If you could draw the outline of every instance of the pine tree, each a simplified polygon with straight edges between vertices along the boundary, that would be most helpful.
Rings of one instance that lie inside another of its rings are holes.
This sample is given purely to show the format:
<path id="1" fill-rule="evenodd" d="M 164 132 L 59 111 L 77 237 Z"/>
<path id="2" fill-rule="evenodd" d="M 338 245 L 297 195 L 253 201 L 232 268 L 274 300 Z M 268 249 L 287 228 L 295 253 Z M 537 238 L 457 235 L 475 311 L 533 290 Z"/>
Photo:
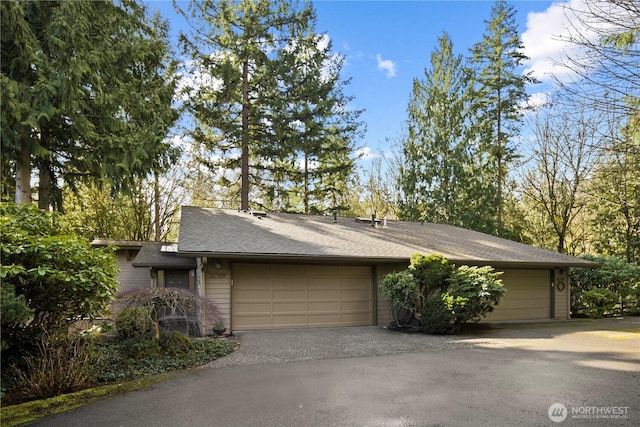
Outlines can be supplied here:
<path id="1" fill-rule="evenodd" d="M 276 145 L 273 149 L 271 171 L 280 178 L 274 182 L 274 188 L 287 202 L 284 210 L 301 211 L 305 213 L 319 213 L 338 206 L 337 201 L 354 169 L 354 140 L 360 135 L 361 123 L 357 120 L 362 111 L 349 109 L 347 104 L 352 98 L 344 95 L 343 88 L 347 83 L 339 79 L 344 60 L 341 56 L 332 54 L 329 38 L 325 35 L 315 34 L 312 30 L 315 25 L 313 21 L 309 21 L 309 28 L 299 34 L 292 34 L 293 43 L 286 46 L 280 51 L 276 75 L 278 92 L 272 99 L 281 101 L 273 103 L 270 119 Z M 291 203 L 291 197 L 301 197 L 300 203 Z"/>
<path id="2" fill-rule="evenodd" d="M 439 39 L 438 47 L 431 53 L 431 69 L 425 69 L 424 80 L 415 79 L 408 109 L 407 134 L 403 142 L 403 154 L 405 161 L 399 179 L 403 197 L 400 203 L 400 217 L 404 219 L 447 223 L 484 231 L 491 227 L 491 212 L 486 202 L 487 194 L 491 194 L 491 183 L 487 182 L 482 155 L 474 144 L 478 137 L 476 118 L 471 107 L 473 88 L 473 75 L 464 65 L 462 56 L 454 54 L 452 40 L 445 32 Z"/>
<path id="3" fill-rule="evenodd" d="M 83 1 L 70 2 L 2 1 L 2 132 L 3 154 L 9 157 L 10 171 L 15 173 L 16 201 L 22 203 L 31 202 L 31 175 L 34 168 L 39 172 L 38 200 L 41 208 L 52 206 L 60 210 L 62 205 L 59 183 L 61 178 L 73 188 L 78 182 L 89 178 L 104 177 L 118 190 L 127 189 L 132 179 L 145 177 L 150 171 L 163 169 L 177 154 L 163 139 L 178 116 L 171 106 L 175 89 L 174 66 L 168 62 L 167 24 L 156 17 L 150 20 L 144 8 L 134 1 L 124 1 L 119 3 Z"/>
<path id="4" fill-rule="evenodd" d="M 353 141 L 360 126 L 355 119 L 359 113 L 349 112 L 345 105 L 350 99 L 342 94 L 342 83 L 339 78 L 342 59 L 334 60 L 324 36 L 315 33 L 315 13 L 310 3 L 258 0 L 242 2 L 224 1 L 191 3 L 186 11 L 179 11 L 192 23 L 192 34 L 180 36 L 183 49 L 191 58 L 193 73 L 203 77 L 184 91 L 189 95 L 185 105 L 194 117 L 195 128 L 190 132 L 196 144 L 201 144 L 210 157 L 201 159 L 209 168 L 219 172 L 219 183 L 223 188 L 239 192 L 241 209 L 250 209 L 249 199 L 262 208 L 310 212 L 319 207 L 353 169 Z"/>
<path id="5" fill-rule="evenodd" d="M 495 169 L 496 198 L 495 202 L 497 230 L 498 235 L 503 234 L 503 208 L 506 197 L 505 189 L 510 165 L 519 153 L 512 140 L 520 133 L 522 115 L 521 104 L 528 99 L 525 86 L 536 82 L 530 74 L 522 75 L 518 73 L 518 69 L 527 58 L 524 54 L 515 18 L 515 8 L 502 0 L 497 0 L 492 8 L 490 20 L 486 21 L 486 29 L 482 40 L 472 47 L 470 62 L 475 66 L 477 83 L 476 106 L 483 116 L 487 131 L 482 142 Z"/>

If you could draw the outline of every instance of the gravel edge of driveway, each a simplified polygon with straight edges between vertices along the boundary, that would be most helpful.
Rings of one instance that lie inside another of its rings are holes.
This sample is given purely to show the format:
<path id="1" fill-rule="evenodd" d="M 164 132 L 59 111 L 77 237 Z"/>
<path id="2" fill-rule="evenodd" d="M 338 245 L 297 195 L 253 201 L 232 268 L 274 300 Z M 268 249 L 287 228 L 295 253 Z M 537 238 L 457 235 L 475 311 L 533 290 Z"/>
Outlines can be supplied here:
<path id="1" fill-rule="evenodd" d="M 623 319 L 610 318 L 597 320 L 579 319 L 564 321 L 482 324 L 477 329 L 456 335 L 432 335 L 420 333 L 405 333 L 379 326 L 249 331 L 238 332 L 227 339 L 239 343 L 239 348 L 229 355 L 205 365 L 201 368 L 214 368 L 303 361 L 388 355 L 432 351 L 442 351 L 466 348 L 472 348 L 504 338 L 552 338 L 557 335 L 585 330 L 617 329 L 632 328 L 640 330 L 640 317 L 630 317 Z"/>
<path id="2" fill-rule="evenodd" d="M 275 363 L 385 355 L 466 348 L 473 347 L 473 343 L 460 342 L 461 336 L 442 336 L 400 332 L 377 326 L 367 326 L 363 327 L 354 327 L 307 329 L 271 330 L 238 332 L 229 339 L 240 343 L 239 349 L 229 355 L 208 364 L 203 367 L 221 367 L 254 365 L 268 363 Z"/>

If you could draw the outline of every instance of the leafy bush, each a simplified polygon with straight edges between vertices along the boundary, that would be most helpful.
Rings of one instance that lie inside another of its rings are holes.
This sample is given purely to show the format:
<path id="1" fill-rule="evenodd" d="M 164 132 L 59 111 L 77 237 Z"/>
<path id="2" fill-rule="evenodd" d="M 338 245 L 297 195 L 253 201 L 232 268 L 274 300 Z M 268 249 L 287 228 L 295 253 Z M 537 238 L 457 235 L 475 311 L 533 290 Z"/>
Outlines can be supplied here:
<path id="1" fill-rule="evenodd" d="M 28 307 L 26 300 L 24 295 L 16 295 L 14 287 L 11 283 L 0 282 L 0 317 L 2 336 L 0 348 L 3 351 L 17 342 L 21 330 L 25 328 L 30 319 L 32 318 L 34 311 Z"/>
<path id="2" fill-rule="evenodd" d="M 437 254 L 433 254 L 426 256 L 419 254 L 414 254 L 411 258 L 409 269 L 415 277 L 419 285 L 419 293 L 428 299 L 435 295 L 438 295 L 446 291 L 447 284 L 447 280 L 451 275 L 454 269 L 453 265 L 449 263 L 447 259 L 441 255 Z"/>
<path id="3" fill-rule="evenodd" d="M 107 308 L 113 297 L 117 286 L 118 265 L 112 248 L 91 249 L 88 242 L 68 233 L 63 217 L 59 214 L 42 210 L 32 205 L 18 205 L 11 203 L 0 203 L 0 254 L 2 261 L 0 268 L 0 278 L 3 298 L 2 327 L 3 334 L 2 369 L 7 368 L 7 361 L 15 360 L 31 350 L 39 341 L 43 331 L 52 334 L 58 331 L 66 331 L 69 325 L 82 318 L 90 318 Z M 13 311 L 5 319 L 4 301 L 10 303 Z M 24 302 L 29 313 L 29 320 L 25 321 L 26 311 L 18 306 Z"/>
<path id="4" fill-rule="evenodd" d="M 133 338 L 145 334 L 149 329 L 149 310 L 147 307 L 133 306 L 128 306 L 117 313 L 115 321 L 116 330 L 122 338 Z"/>
<path id="5" fill-rule="evenodd" d="M 415 312 L 415 302 L 420 296 L 416 283 L 415 276 L 410 272 L 406 270 L 399 272 L 394 272 L 386 275 L 383 279 L 380 284 L 381 293 L 385 296 L 391 298 L 392 311 L 396 325 L 403 326 L 410 324 Z"/>
<path id="6" fill-rule="evenodd" d="M 423 310 L 421 318 L 421 325 L 426 332 L 433 334 L 452 334 L 459 331 L 459 324 L 456 323 L 456 317 L 453 308 L 453 297 L 443 294 L 438 297 L 428 299 L 423 306 Z"/>
<path id="7" fill-rule="evenodd" d="M 477 267 L 461 266 L 453 271 L 452 274 L 447 280 L 448 286 L 446 294 L 454 298 L 451 307 L 455 312 L 457 323 L 476 322 L 486 315 L 494 310 L 494 306 L 498 304 L 504 294 L 505 290 L 499 278 L 502 272 L 495 272 L 491 266 Z"/>
<path id="8" fill-rule="evenodd" d="M 85 340 L 78 337 L 56 336 L 44 334 L 39 345 L 39 354 L 26 358 L 26 368 L 16 370 L 16 388 L 20 397 L 38 399 L 52 397 L 61 394 L 75 391 L 88 386 L 93 381 L 93 365 L 90 341 Z"/>
<path id="9" fill-rule="evenodd" d="M 585 307 L 585 314 L 592 318 L 602 318 L 606 312 L 613 310 L 618 300 L 617 294 L 607 289 L 595 288 L 581 293 L 580 300 L 579 302 Z"/>
<path id="10" fill-rule="evenodd" d="M 395 322 L 399 327 L 417 322 L 429 333 L 453 333 L 459 330 L 461 325 L 467 322 L 478 321 L 488 313 L 494 311 L 494 305 L 498 304 L 505 291 L 499 278 L 502 272 L 495 272 L 490 266 L 480 267 L 463 266 L 456 268 L 440 255 L 423 256 L 415 253 L 411 258 L 411 264 L 407 270 L 386 275 L 381 284 L 381 293 L 391 298 Z M 405 318 L 398 314 L 407 313 Z"/>
<path id="11" fill-rule="evenodd" d="M 607 289 L 617 294 L 622 303 L 621 312 L 623 314 L 625 306 L 634 306 L 637 311 L 640 294 L 640 267 L 638 263 L 629 262 L 623 258 L 614 256 L 592 255 L 586 255 L 581 258 L 600 263 L 601 267 L 596 269 L 570 268 L 571 292 L 571 310 L 574 315 L 590 311 L 582 302 L 581 293 L 595 288 L 602 289 Z"/>

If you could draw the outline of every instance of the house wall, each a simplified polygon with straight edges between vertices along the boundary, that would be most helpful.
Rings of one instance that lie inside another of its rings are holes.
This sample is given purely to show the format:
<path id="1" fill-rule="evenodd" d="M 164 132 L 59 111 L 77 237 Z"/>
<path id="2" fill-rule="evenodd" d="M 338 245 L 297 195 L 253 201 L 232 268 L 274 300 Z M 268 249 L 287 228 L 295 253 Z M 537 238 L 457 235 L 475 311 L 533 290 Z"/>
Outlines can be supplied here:
<path id="1" fill-rule="evenodd" d="M 219 311 L 221 319 L 228 330 L 231 324 L 231 291 L 232 279 L 230 264 L 228 260 L 222 260 L 208 259 L 203 276 L 205 280 L 204 286 L 206 298 L 214 303 Z M 206 334 L 210 334 L 213 326 L 208 324 L 203 327 Z M 216 262 L 218 262 L 220 268 L 216 268 Z"/>
<path id="2" fill-rule="evenodd" d="M 555 320 L 563 320 L 570 319 L 570 281 L 567 269 L 555 269 L 554 274 L 554 300 Z"/>
<path id="3" fill-rule="evenodd" d="M 151 275 L 148 268 L 136 268 L 132 266 L 132 263 L 139 251 L 138 249 L 118 249 L 116 254 L 121 272 L 118 276 L 119 285 L 118 292 L 119 292 L 142 288 L 147 288 L 151 287 Z"/>
<path id="4" fill-rule="evenodd" d="M 494 312 L 489 314 L 484 321 L 514 320 L 532 320 L 549 318 L 550 312 L 551 280 L 559 281 L 562 276 L 558 270 L 506 270 L 502 277 L 508 292 Z M 229 261 L 223 260 L 208 259 L 203 272 L 205 297 L 216 305 L 227 328 L 231 325 L 231 303 L 232 269 Z M 408 267 L 408 263 L 398 263 L 394 264 L 377 264 L 374 269 L 375 303 L 375 316 L 374 323 L 380 326 L 389 325 L 393 320 L 390 299 L 381 294 L 379 285 L 386 275 L 394 271 L 402 271 Z M 565 283 L 565 287 L 561 292 L 557 287 L 553 287 L 555 318 L 559 320 L 569 318 L 568 302 L 569 286 L 567 277 Z M 205 325 L 205 332 L 210 333 L 211 325 Z M 216 269 L 216 262 L 220 264 Z"/>

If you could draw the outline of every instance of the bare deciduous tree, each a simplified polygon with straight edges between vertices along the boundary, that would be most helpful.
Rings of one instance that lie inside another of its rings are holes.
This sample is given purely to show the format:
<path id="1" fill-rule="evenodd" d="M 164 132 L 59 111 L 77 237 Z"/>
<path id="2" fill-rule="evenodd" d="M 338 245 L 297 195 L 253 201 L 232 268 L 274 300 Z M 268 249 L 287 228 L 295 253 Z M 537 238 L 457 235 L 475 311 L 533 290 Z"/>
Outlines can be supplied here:
<path id="1" fill-rule="evenodd" d="M 533 125 L 535 140 L 531 155 L 522 174 L 522 191 L 527 204 L 542 217 L 552 230 L 557 251 L 566 254 L 569 242 L 575 238 L 574 223 L 588 203 L 584 187 L 594 168 L 600 140 L 597 122 L 583 112 L 573 115 L 562 113 L 555 115 L 553 111 L 535 118 Z"/>

